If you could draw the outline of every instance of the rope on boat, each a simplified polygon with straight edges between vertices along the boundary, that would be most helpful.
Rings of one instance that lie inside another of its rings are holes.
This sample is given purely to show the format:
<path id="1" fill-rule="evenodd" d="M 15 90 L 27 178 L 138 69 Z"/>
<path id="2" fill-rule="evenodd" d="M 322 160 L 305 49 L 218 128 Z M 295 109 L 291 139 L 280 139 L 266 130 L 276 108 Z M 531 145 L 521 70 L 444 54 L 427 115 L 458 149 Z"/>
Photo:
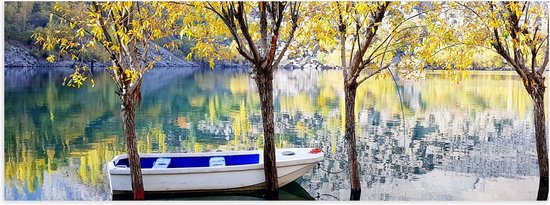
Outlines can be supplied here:
<path id="1" fill-rule="evenodd" d="M 318 165 L 318 169 L 322 169 L 320 170 L 327 172 L 329 174 L 335 174 L 340 173 L 347 170 L 349 166 L 346 166 L 344 169 L 334 172 L 329 171 L 323 168 L 320 163 L 316 164 Z"/>
<path id="2" fill-rule="evenodd" d="M 329 174 L 335 174 L 343 172 L 347 170 L 349 166 L 345 166 L 345 168 L 341 170 L 334 172 L 329 171 L 323 168 L 320 163 L 317 163 L 317 168 L 320 169 L 325 172 Z M 314 199 L 318 201 L 321 197 L 322 196 L 328 196 L 333 198 L 339 201 L 340 201 L 339 197 L 333 196 L 335 195 L 327 194 L 323 194 L 317 193 L 317 195 Z"/>
<path id="3" fill-rule="evenodd" d="M 337 197 L 333 195 L 329 194 L 321 194 L 317 193 L 316 200 L 319 200 L 321 196 L 329 196 L 338 200 L 339 201 L 341 200 Z"/>

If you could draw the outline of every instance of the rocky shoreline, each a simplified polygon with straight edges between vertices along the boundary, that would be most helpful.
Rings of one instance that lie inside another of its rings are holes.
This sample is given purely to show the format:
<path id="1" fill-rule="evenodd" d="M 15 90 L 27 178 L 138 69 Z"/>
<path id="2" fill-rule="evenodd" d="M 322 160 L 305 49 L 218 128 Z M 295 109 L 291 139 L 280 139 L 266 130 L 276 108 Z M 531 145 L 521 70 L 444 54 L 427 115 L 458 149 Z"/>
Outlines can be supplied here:
<path id="1" fill-rule="evenodd" d="M 92 67 L 92 62 L 79 61 L 75 61 L 67 59 L 57 60 L 51 63 L 42 58 L 34 56 L 31 52 L 29 46 L 25 46 L 19 43 L 5 42 L 4 67 L 9 68 L 74 68 L 75 65 L 85 65 L 89 68 L 100 69 L 106 68 L 110 63 L 94 61 Z M 160 47 L 158 51 L 152 50 L 151 54 L 149 55 L 152 60 L 154 56 L 161 56 L 161 60 L 154 63 L 156 68 L 161 67 L 174 68 L 176 67 L 209 68 L 209 62 L 191 61 L 187 61 L 173 54 L 167 49 Z M 282 61 L 280 65 L 280 69 L 291 70 L 318 70 L 337 69 L 338 67 L 326 65 L 320 63 L 312 57 L 303 57 L 305 58 L 287 59 Z M 231 61 L 219 61 L 215 63 L 215 69 L 244 69 L 248 70 L 251 68 L 251 64 L 245 61 L 239 61 L 235 62 Z M 487 68 L 474 66 L 468 70 L 497 71 L 510 71 L 514 69 L 508 67 L 492 68 Z M 442 68 L 435 67 L 430 70 L 441 70 Z"/>
<path id="2" fill-rule="evenodd" d="M 86 61 L 76 61 L 64 59 L 58 60 L 51 63 L 44 58 L 36 57 L 31 53 L 31 49 L 27 46 L 22 45 L 18 43 L 14 43 L 6 42 L 4 50 L 4 67 L 7 68 L 74 68 L 75 65 L 85 65 L 90 68 L 92 67 L 92 62 Z M 152 58 L 155 56 L 161 56 L 161 60 L 156 62 L 155 63 L 155 67 L 191 67 L 196 68 L 209 67 L 209 62 L 195 62 L 187 61 L 173 54 L 168 50 L 160 47 L 158 51 L 152 51 L 149 57 Z M 240 62 L 231 62 L 227 61 L 221 62 L 216 62 L 215 67 L 227 68 L 230 67 L 249 67 L 248 63 Z M 111 64 L 107 62 L 95 61 L 93 63 L 93 68 L 104 69 Z"/>

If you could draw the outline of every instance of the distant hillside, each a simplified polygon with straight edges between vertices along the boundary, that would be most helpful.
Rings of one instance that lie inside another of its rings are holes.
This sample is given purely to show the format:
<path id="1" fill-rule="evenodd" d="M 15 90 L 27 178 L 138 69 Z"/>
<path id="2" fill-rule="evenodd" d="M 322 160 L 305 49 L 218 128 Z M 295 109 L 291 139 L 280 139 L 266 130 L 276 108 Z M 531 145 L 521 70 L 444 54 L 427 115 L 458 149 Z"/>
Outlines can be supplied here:
<path id="1" fill-rule="evenodd" d="M 6 67 L 32 67 L 41 66 L 68 67 L 82 62 L 73 61 L 69 59 L 58 59 L 53 63 L 48 63 L 45 59 L 49 54 L 45 51 L 41 50 L 40 46 L 36 45 L 32 38 L 32 34 L 37 31 L 48 25 L 53 2 L 5 2 L 5 19 L 10 19 L 5 22 L 4 30 L 5 36 L 4 42 L 5 48 L 4 47 L 5 58 L 4 62 Z M 185 61 L 184 57 L 189 53 L 190 47 L 195 43 L 182 38 L 183 44 L 176 50 L 170 51 L 159 46 L 159 51 L 151 51 L 151 56 L 159 55 L 163 57 L 161 61 L 156 63 L 156 66 L 162 67 L 181 66 L 197 66 L 198 64 Z M 101 48 L 97 48 L 90 51 L 90 54 L 80 58 L 85 64 L 95 60 L 95 66 L 102 66 L 109 64 L 107 56 Z M 162 40 L 159 44 L 173 40 L 177 37 Z"/>

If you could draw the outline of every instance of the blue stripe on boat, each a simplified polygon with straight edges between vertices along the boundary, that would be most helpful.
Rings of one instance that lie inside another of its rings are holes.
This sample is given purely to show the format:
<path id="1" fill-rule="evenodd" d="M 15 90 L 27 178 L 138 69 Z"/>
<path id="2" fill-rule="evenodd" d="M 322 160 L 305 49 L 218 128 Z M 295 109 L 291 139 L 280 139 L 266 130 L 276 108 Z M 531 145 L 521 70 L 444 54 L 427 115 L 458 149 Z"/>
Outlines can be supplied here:
<path id="1" fill-rule="evenodd" d="M 168 168 L 180 168 L 203 167 L 209 167 L 209 161 L 211 157 L 207 156 L 202 156 L 198 157 L 170 157 L 171 161 Z M 226 166 L 244 165 L 253 164 L 259 164 L 259 154 L 248 154 L 246 155 L 240 155 L 218 156 L 212 156 L 215 157 L 224 157 Z M 168 158 L 166 157 L 147 157 L 145 158 L 141 158 L 141 168 L 143 169 L 152 168 L 155 161 L 159 158 Z M 127 158 L 123 159 L 120 159 L 116 165 L 123 165 L 128 166 L 128 159 Z"/>

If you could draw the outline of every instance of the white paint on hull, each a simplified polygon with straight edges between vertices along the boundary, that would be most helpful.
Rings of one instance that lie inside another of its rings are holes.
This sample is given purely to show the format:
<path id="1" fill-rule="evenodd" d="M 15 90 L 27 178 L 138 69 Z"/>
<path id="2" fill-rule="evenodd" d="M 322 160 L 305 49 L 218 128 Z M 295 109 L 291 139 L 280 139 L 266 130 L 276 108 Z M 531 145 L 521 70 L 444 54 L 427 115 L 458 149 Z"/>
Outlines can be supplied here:
<path id="1" fill-rule="evenodd" d="M 140 157 L 161 157 L 202 156 L 212 156 L 259 153 L 260 157 L 259 164 L 218 167 L 179 168 L 142 169 L 142 173 L 145 191 L 193 191 L 197 190 L 206 191 L 211 190 L 234 189 L 257 186 L 265 182 L 265 178 L 263 170 L 263 150 L 256 150 L 254 151 L 230 152 L 200 153 L 182 153 L 160 154 L 141 154 Z M 315 164 L 323 159 L 323 152 L 315 154 L 308 153 L 312 148 L 290 148 L 288 149 L 276 149 L 276 156 L 279 186 L 283 186 L 295 180 L 309 171 L 313 168 Z M 125 168 L 115 167 L 114 164 L 120 159 L 126 158 L 126 154 L 115 157 L 108 165 L 110 186 L 112 191 L 131 191 L 131 182 L 129 168 Z M 296 155 L 285 156 L 280 153 L 286 151 L 293 151 Z"/>

